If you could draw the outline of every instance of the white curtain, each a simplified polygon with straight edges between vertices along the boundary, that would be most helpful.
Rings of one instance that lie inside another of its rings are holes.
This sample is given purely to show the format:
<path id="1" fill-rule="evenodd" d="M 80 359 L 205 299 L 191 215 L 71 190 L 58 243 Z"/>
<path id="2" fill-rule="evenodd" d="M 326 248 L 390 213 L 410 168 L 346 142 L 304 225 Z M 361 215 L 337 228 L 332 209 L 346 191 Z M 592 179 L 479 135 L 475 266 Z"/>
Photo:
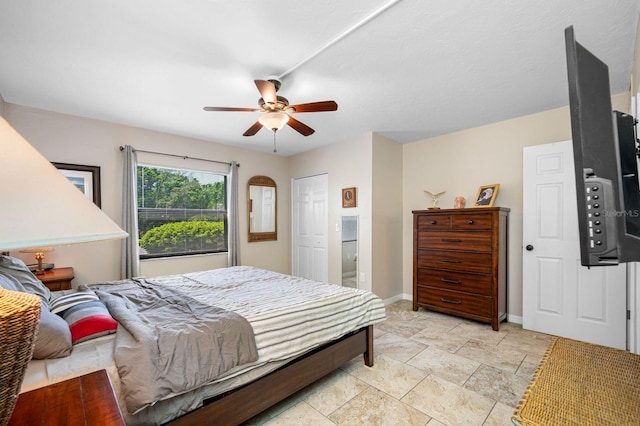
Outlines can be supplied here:
<path id="1" fill-rule="evenodd" d="M 121 279 L 132 278 L 140 275 L 139 253 L 138 252 L 138 225 L 137 202 L 137 159 L 135 151 L 131 146 L 124 146 L 123 198 L 123 216 L 122 220 L 124 230 L 130 235 L 122 242 Z"/>
<path id="2" fill-rule="evenodd" d="M 239 253 L 239 243 L 240 239 L 239 234 L 238 192 L 238 171 L 239 165 L 233 160 L 230 165 L 230 170 L 228 188 L 228 214 L 227 221 L 229 242 L 228 240 L 228 266 L 237 266 L 240 264 Z"/>

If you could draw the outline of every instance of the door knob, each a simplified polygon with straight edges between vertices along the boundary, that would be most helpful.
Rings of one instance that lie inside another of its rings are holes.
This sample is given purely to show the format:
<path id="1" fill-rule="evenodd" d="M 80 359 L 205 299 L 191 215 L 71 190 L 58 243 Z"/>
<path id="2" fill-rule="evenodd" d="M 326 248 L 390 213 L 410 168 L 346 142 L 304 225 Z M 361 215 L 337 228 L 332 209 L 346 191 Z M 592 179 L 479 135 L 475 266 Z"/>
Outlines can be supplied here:
<path id="1" fill-rule="evenodd" d="M 529 244 L 530 245 L 528 245 L 525 247 L 527 251 L 531 251 L 535 248 L 533 246 Z"/>

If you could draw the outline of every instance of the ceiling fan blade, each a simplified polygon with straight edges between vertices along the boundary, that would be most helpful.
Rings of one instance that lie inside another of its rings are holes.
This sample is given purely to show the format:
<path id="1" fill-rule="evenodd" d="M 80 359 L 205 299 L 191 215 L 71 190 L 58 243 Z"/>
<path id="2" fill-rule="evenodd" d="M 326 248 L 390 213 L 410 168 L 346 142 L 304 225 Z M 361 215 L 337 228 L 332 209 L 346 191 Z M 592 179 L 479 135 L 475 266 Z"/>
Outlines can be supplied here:
<path id="1" fill-rule="evenodd" d="M 294 108 L 296 113 L 312 112 L 335 111 L 338 109 L 338 104 L 334 101 L 319 101 L 321 102 L 316 102 L 293 105 L 289 106 L 289 108 Z"/>
<path id="2" fill-rule="evenodd" d="M 242 112 L 257 112 L 261 110 L 259 109 L 252 108 L 230 107 L 219 107 L 205 106 L 203 109 L 206 111 L 221 111 Z"/>
<path id="3" fill-rule="evenodd" d="M 259 121 L 257 121 L 248 129 L 243 133 L 243 136 L 252 136 L 256 134 L 263 126 L 262 125 Z"/>
<path id="4" fill-rule="evenodd" d="M 304 136 L 308 136 L 314 133 L 315 132 L 312 128 L 290 116 L 288 121 L 287 124 L 295 130 L 297 131 Z"/>
<path id="5" fill-rule="evenodd" d="M 277 105 L 277 98 L 275 85 L 269 81 L 263 80 L 254 80 L 255 83 L 261 95 L 264 102 L 270 105 Z"/>

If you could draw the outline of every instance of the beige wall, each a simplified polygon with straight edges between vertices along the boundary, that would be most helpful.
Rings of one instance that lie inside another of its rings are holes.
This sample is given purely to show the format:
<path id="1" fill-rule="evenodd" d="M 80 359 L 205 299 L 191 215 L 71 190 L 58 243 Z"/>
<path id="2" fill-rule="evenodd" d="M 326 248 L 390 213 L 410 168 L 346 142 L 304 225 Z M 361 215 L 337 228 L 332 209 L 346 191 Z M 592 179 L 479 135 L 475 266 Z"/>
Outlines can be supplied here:
<path id="1" fill-rule="evenodd" d="M 569 108 L 565 107 L 479 127 L 404 145 L 403 156 L 403 203 L 404 207 L 403 290 L 405 294 L 412 294 L 412 210 L 423 209 L 431 205 L 423 190 L 434 192 L 447 191 L 437 204 L 443 208 L 452 208 L 455 196 L 464 196 L 467 201 L 467 208 L 471 206 L 479 186 L 488 184 L 499 183 L 500 187 L 495 206 L 511 208 L 509 219 L 509 233 L 508 312 L 511 318 L 518 320 L 522 315 L 522 147 L 567 140 L 571 139 Z M 613 97 L 614 108 L 627 111 L 630 99 L 627 93 Z"/>
<path id="2" fill-rule="evenodd" d="M 358 244 L 359 272 L 365 274 L 365 283 L 359 283 L 360 288 L 371 290 L 372 286 L 372 249 L 371 232 L 372 226 L 371 217 L 372 179 L 372 133 L 367 133 L 360 137 L 289 157 L 290 177 L 294 179 L 326 173 L 328 177 L 328 203 L 329 226 L 328 247 L 328 281 L 334 283 L 341 283 L 341 232 L 336 230 L 336 225 L 341 223 L 341 216 L 346 215 L 352 216 L 357 215 L 359 219 L 359 240 Z M 347 187 L 357 187 L 357 207 L 342 209 L 341 190 Z"/>
<path id="3" fill-rule="evenodd" d="M 372 196 L 372 286 L 373 292 L 385 300 L 400 298 L 403 292 L 402 279 L 402 243 L 403 239 L 402 230 L 403 209 L 402 198 L 402 182 L 403 150 L 402 145 L 375 133 L 373 139 Z"/>
<path id="4" fill-rule="evenodd" d="M 357 215 L 359 220 L 358 245 L 359 273 L 364 274 L 365 281 L 358 283 L 359 288 L 370 290 L 386 300 L 402 297 L 402 190 L 402 145 L 380 135 L 368 133 L 358 138 L 326 146 L 315 150 L 290 157 L 290 170 L 292 179 L 326 173 L 329 179 L 329 237 L 328 242 L 329 282 L 339 283 L 341 278 L 341 251 L 340 234 L 336 227 L 343 215 Z M 352 186 L 357 187 L 357 208 L 343 209 L 341 203 L 341 189 Z"/>
<path id="5" fill-rule="evenodd" d="M 242 264 L 263 267 L 285 273 L 290 272 L 290 189 L 287 159 L 274 155 L 208 142 L 51 112 L 10 104 L 4 104 L 4 114 L 7 121 L 50 161 L 101 166 L 102 210 L 118 223 L 121 223 L 122 154 L 118 146 L 129 144 L 140 150 L 149 150 L 211 159 L 228 162 L 234 160 L 240 163 L 239 180 L 240 231 L 241 237 L 240 258 Z M 120 242 L 98 242 L 73 246 L 59 247 L 53 252 L 47 254 L 47 260 L 59 266 L 73 266 L 77 275 L 73 285 L 104 280 L 118 279 L 120 271 Z M 246 183 L 251 176 L 261 174 L 271 176 L 278 184 L 278 240 L 273 242 L 247 243 L 247 232 Z M 226 266 L 226 255 L 203 255 L 170 259 L 142 261 L 141 274 L 151 276 L 201 270 Z M 32 264 L 34 259 L 23 254 L 11 253 Z M 42 190 L 46 191 L 46 182 L 42 182 Z"/>

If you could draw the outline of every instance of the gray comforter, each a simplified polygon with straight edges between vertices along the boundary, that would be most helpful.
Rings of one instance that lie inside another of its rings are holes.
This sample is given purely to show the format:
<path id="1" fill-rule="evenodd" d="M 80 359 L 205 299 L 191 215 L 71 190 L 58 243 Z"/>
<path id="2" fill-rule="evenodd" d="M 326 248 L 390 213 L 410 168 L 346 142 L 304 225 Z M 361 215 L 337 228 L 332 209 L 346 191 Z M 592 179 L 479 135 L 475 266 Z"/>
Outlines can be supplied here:
<path id="1" fill-rule="evenodd" d="M 258 358 L 252 327 L 243 317 L 233 312 L 205 304 L 167 286 L 149 284 L 142 280 L 125 280 L 89 286 L 107 306 L 112 315 L 120 324 L 117 334 L 114 356 L 125 394 L 125 399 L 128 411 L 133 413 L 160 400 L 180 394 L 196 388 L 238 365 L 254 361 Z"/>

